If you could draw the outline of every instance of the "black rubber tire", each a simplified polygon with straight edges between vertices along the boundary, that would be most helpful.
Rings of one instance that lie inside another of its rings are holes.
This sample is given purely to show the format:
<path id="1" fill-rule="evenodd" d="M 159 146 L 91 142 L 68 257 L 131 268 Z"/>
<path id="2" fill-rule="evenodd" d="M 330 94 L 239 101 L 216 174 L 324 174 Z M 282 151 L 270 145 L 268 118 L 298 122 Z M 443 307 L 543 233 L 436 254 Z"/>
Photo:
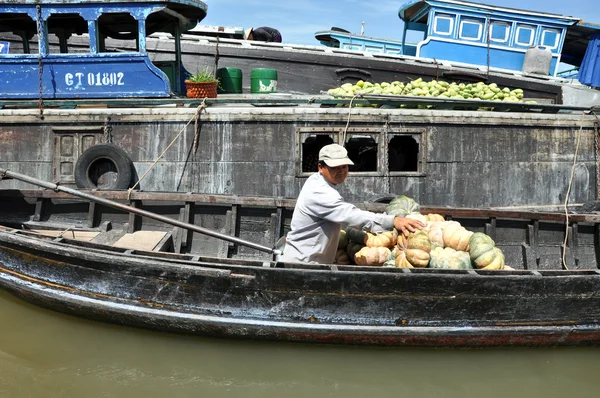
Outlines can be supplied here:
<path id="1" fill-rule="evenodd" d="M 133 163 L 127 153 L 119 147 L 113 144 L 100 144 L 91 147 L 84 151 L 78 159 L 75 166 L 75 182 L 78 188 L 91 189 L 114 190 L 121 190 L 128 189 L 131 185 L 133 170 Z"/>

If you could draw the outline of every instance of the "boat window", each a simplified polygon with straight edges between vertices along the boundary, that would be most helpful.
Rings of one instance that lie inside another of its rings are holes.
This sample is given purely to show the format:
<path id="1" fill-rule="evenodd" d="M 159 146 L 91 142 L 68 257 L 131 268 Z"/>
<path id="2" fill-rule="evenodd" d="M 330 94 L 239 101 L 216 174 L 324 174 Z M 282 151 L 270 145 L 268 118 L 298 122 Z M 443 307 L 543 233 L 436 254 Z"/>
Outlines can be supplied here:
<path id="1" fill-rule="evenodd" d="M 26 13 L 0 13 L 0 30 L 2 33 L 2 41 L 0 41 L 0 56 L 4 54 L 28 54 L 31 52 L 30 45 L 30 41 L 37 33 L 37 26 L 35 21 Z"/>
<path id="2" fill-rule="evenodd" d="M 379 157 L 378 144 L 373 136 L 360 134 L 362 135 L 349 135 L 349 138 L 346 143 L 345 146 L 348 151 L 348 156 L 355 164 L 349 166 L 349 170 L 353 172 L 374 172 L 378 170 L 378 159 Z"/>
<path id="3" fill-rule="evenodd" d="M 328 134 L 315 134 L 306 136 L 301 145 L 302 157 L 302 172 L 314 172 L 318 171 L 317 165 L 318 163 L 318 153 L 323 146 L 334 143 L 333 138 Z"/>
<path id="4" fill-rule="evenodd" d="M 535 28 L 532 26 L 521 25 L 517 27 L 515 40 L 515 44 L 522 46 L 529 46 L 533 45 L 535 34 Z"/>
<path id="5" fill-rule="evenodd" d="M 100 37 L 100 52 L 139 52 L 138 29 L 138 21 L 133 18 L 129 13 L 103 13 L 98 20 L 98 29 Z"/>
<path id="6" fill-rule="evenodd" d="M 345 138 L 344 145 L 354 165 L 348 166 L 351 172 L 362 176 L 377 177 L 383 176 L 389 173 L 400 176 L 408 174 L 419 175 L 423 172 L 423 137 L 424 131 L 412 129 L 395 129 L 391 131 L 376 127 L 348 128 L 343 135 L 342 130 L 331 127 L 318 128 L 302 127 L 296 129 L 295 133 L 297 142 L 295 159 L 302 160 L 296 162 L 296 176 L 305 177 L 317 171 L 318 155 L 321 148 L 326 145 L 334 143 L 340 143 Z"/>
<path id="7" fill-rule="evenodd" d="M 542 46 L 547 48 L 548 49 L 555 49 L 558 47 L 558 43 L 560 35 L 560 32 L 556 30 L 552 29 L 543 29 L 542 32 L 541 40 L 541 44 Z"/>
<path id="8" fill-rule="evenodd" d="M 61 13 L 59 14 L 53 14 L 47 19 L 48 39 L 48 49 L 49 53 L 62 53 L 89 52 L 89 46 L 79 47 L 73 45 L 75 41 L 74 35 L 88 34 L 88 24 L 79 14 L 73 13 Z M 77 40 L 78 43 L 83 40 Z"/>
<path id="9" fill-rule="evenodd" d="M 452 35 L 454 24 L 454 18 L 452 15 L 442 14 L 436 14 L 434 18 L 433 33 L 440 35 L 448 36 Z"/>
<path id="10" fill-rule="evenodd" d="M 419 161 L 419 145 L 416 139 L 411 135 L 400 135 L 392 137 L 388 145 L 388 166 L 390 172 L 414 172 L 418 171 Z"/>
<path id="11" fill-rule="evenodd" d="M 490 28 L 489 38 L 491 42 L 500 43 L 506 43 L 509 37 L 510 27 L 508 23 L 502 22 L 492 21 Z"/>
<path id="12" fill-rule="evenodd" d="M 475 19 L 465 19 L 460 21 L 460 25 L 459 38 L 464 40 L 477 41 L 481 40 L 482 36 L 483 26 L 483 22 Z"/>

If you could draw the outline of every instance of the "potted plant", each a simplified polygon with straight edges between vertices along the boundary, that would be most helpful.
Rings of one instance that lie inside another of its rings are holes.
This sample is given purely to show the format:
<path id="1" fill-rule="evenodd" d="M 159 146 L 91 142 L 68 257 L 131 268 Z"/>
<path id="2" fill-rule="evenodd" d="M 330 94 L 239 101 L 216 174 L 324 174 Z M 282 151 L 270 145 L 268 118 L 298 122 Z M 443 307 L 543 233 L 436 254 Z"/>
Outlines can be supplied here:
<path id="1" fill-rule="evenodd" d="M 194 74 L 189 76 L 185 81 L 188 98 L 217 98 L 217 93 L 218 79 L 216 79 L 213 72 L 209 71 L 208 67 L 204 67 L 201 71 L 198 71 Z"/>

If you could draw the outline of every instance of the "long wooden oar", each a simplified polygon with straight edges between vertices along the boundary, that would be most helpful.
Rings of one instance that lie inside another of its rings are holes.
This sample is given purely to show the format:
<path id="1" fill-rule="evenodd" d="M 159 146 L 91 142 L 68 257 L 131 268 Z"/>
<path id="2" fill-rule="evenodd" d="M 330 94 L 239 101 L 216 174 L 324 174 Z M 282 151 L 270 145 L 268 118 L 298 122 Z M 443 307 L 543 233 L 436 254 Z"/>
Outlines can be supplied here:
<path id="1" fill-rule="evenodd" d="M 107 199 L 98 197 L 81 191 L 38 179 L 22 174 L 0 168 L 0 174 L 1 178 L 8 177 L 42 187 L 65 193 L 127 212 L 136 214 L 182 228 L 245 246 L 261 251 L 277 255 L 281 254 L 280 250 L 275 249 L 264 246 L 232 236 L 224 234 L 192 224 L 173 219 L 154 213 L 145 210 L 132 207 Z"/>

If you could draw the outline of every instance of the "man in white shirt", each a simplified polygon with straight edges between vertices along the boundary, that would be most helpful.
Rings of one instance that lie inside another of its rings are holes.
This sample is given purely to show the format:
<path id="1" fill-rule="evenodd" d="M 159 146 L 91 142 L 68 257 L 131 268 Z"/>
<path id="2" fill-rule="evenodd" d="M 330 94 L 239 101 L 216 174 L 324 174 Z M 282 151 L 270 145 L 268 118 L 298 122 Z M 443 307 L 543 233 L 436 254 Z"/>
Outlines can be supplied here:
<path id="1" fill-rule="evenodd" d="M 281 260 L 295 262 L 305 262 L 330 264 L 334 261 L 342 224 L 370 230 L 374 232 L 388 231 L 394 228 L 406 235 L 424 227 L 423 223 L 417 220 L 382 214 L 361 210 L 349 203 L 345 202 L 335 187 L 344 182 L 348 174 L 348 165 L 354 164 L 348 157 L 346 149 L 342 146 L 337 144 L 331 144 L 323 147 L 319 153 L 318 173 L 309 177 L 303 187 L 298 198 L 291 222 L 291 230 L 286 237 L 286 245 Z"/>

